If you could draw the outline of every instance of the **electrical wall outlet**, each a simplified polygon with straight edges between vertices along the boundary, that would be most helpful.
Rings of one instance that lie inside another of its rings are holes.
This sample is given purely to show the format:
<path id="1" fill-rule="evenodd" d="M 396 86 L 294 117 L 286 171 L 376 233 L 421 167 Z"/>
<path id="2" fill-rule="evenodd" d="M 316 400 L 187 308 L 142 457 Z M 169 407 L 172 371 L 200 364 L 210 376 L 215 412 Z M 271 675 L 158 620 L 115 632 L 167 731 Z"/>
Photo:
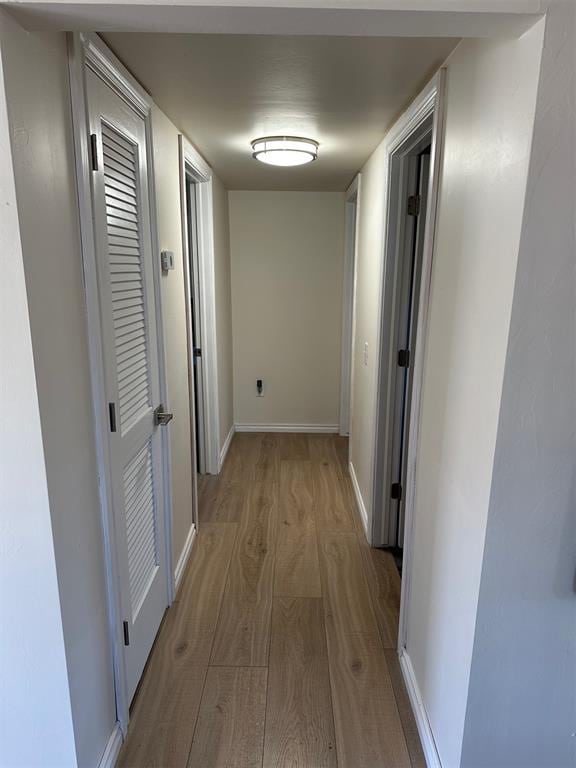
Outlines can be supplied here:
<path id="1" fill-rule="evenodd" d="M 264 396 L 263 387 L 263 380 L 261 379 L 257 379 L 256 382 L 256 392 L 258 397 L 262 397 Z"/>

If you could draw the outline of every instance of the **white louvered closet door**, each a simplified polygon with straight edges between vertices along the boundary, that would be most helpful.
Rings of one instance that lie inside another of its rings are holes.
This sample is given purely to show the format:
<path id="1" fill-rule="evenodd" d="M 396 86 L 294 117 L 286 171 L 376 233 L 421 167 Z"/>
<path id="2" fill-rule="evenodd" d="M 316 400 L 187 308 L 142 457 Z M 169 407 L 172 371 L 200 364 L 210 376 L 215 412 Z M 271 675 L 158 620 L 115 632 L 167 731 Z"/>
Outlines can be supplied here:
<path id="1" fill-rule="evenodd" d="M 87 79 L 90 131 L 97 146 L 97 168 L 92 171 L 99 287 L 107 403 L 110 417 L 109 436 L 116 544 L 124 627 L 127 684 L 130 700 L 135 691 L 167 605 L 167 582 L 165 562 L 165 535 L 162 502 L 163 472 L 160 429 L 155 423 L 154 410 L 159 404 L 159 360 L 157 348 L 149 190 L 147 180 L 146 121 L 95 74 L 88 70 Z"/>

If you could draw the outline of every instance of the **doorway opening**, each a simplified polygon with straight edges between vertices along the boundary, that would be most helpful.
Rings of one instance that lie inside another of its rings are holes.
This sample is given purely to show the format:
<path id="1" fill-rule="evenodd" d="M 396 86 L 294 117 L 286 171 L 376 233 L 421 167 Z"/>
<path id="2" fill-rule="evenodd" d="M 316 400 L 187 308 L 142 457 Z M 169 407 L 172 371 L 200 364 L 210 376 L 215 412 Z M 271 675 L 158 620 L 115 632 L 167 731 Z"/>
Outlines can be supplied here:
<path id="1" fill-rule="evenodd" d="M 181 213 L 188 363 L 193 468 L 198 475 L 218 474 L 221 466 L 221 452 L 219 446 L 219 432 L 216 325 L 212 188 L 212 170 L 191 144 L 180 134 L 179 140 Z"/>
<path id="2" fill-rule="evenodd" d="M 371 546 L 386 549 L 393 554 L 401 577 L 401 596 L 398 641 L 401 664 L 407 637 L 407 613 L 410 594 L 412 537 L 422 378 L 426 340 L 437 201 L 443 137 L 445 71 L 441 70 L 390 132 L 386 155 L 386 174 L 388 182 L 387 206 L 381 296 L 377 382 L 378 399 L 375 438 Z"/>
<path id="3" fill-rule="evenodd" d="M 198 182 L 187 168 L 186 173 L 186 210 L 188 241 L 188 266 L 190 278 L 189 295 L 188 294 L 191 332 L 192 372 L 194 383 L 194 410 L 196 422 L 195 436 L 196 458 L 196 469 L 198 474 L 206 474 L 206 428 L 204 398 L 204 382 L 202 364 L 202 322 L 200 280 L 198 230 Z"/>
<path id="4" fill-rule="evenodd" d="M 354 323 L 354 304 L 358 219 L 360 188 L 360 174 L 358 174 L 345 193 L 345 251 L 343 289 L 342 335 L 341 370 L 339 435 L 344 436 L 350 435 L 350 415 L 352 394 L 351 389 L 352 385 L 351 376 L 353 353 Z"/>
<path id="5" fill-rule="evenodd" d="M 431 124 L 423 137 L 417 139 L 414 145 L 407 148 L 400 171 L 399 188 L 399 228 L 400 258 L 396 279 L 396 296 L 397 313 L 394 324 L 394 346 L 396 350 L 396 366 L 392 370 L 392 421 L 390 433 L 391 482 L 389 495 L 383 497 L 387 505 L 388 545 L 393 551 L 398 566 L 401 573 L 405 520 L 406 454 L 408 442 L 408 427 L 411 415 L 413 380 L 410 357 L 415 355 L 417 341 L 416 334 L 426 219 L 426 207 L 429 176 L 431 141 Z"/>
<path id="6" fill-rule="evenodd" d="M 420 341 L 417 335 L 428 206 L 428 197 L 433 124 L 433 117 L 431 113 L 401 141 L 389 159 L 389 195 L 382 319 L 380 375 L 384 386 L 381 390 L 381 417 L 384 423 L 380 441 L 379 513 L 374 520 L 374 545 L 389 549 L 394 554 L 399 570 L 402 571 L 405 523 L 408 449 L 414 385 L 414 362 Z"/>

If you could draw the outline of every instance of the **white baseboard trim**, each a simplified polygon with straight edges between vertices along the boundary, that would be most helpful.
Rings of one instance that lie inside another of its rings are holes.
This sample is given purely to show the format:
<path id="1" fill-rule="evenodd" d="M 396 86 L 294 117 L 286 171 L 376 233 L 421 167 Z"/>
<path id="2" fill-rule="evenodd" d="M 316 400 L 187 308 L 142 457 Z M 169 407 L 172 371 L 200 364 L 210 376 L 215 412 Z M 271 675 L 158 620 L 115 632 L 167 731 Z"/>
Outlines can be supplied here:
<path id="1" fill-rule="evenodd" d="M 426 761 L 428 768 L 442 768 L 441 762 L 432 731 L 417 682 L 412 664 L 409 656 L 404 648 L 400 653 L 399 658 L 401 669 L 420 737 Z"/>
<path id="2" fill-rule="evenodd" d="M 278 433 L 282 432 L 291 433 L 338 433 L 339 429 L 339 425 L 298 424 L 297 424 L 236 424 L 234 429 L 238 432 L 255 432 Z"/>
<path id="3" fill-rule="evenodd" d="M 115 725 L 99 763 L 98 768 L 114 768 L 123 742 L 123 738 L 121 729 L 118 721 Z"/>
<path id="4" fill-rule="evenodd" d="M 222 468 L 233 437 L 235 432 L 235 425 L 232 425 L 228 434 L 221 449 L 219 459 L 219 473 Z"/>
<path id="5" fill-rule="evenodd" d="M 196 526 L 193 524 L 190 529 L 186 539 L 186 541 L 176 566 L 174 574 L 174 595 L 176 596 L 177 591 L 187 564 L 192 549 L 196 534 Z"/>
<path id="6" fill-rule="evenodd" d="M 350 460 L 349 465 L 349 471 L 354 492 L 356 500 L 367 539 L 370 543 L 371 540 L 368 529 L 368 515 L 360 489 L 352 462 Z"/>

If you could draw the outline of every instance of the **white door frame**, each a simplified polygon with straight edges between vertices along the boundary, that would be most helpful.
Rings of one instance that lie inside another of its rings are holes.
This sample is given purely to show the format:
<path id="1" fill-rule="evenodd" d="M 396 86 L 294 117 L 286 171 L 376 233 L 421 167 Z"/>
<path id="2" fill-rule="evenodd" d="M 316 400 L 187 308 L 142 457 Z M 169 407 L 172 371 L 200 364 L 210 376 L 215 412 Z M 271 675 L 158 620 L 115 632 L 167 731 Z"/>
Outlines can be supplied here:
<path id="1" fill-rule="evenodd" d="M 357 174 L 345 193 L 345 249 L 344 260 L 341 359 L 339 434 L 345 436 L 350 435 L 350 427 L 352 392 L 352 379 L 351 374 L 352 368 L 355 322 L 355 307 L 354 300 L 356 284 L 358 241 L 358 219 L 360 203 L 361 174 Z"/>
<path id="2" fill-rule="evenodd" d="M 91 182 L 90 146 L 85 72 L 88 68 L 101 78 L 110 88 L 130 105 L 145 120 L 152 245 L 154 252 L 154 293 L 156 309 L 158 354 L 160 373 L 160 398 L 168 406 L 160 282 L 159 244 L 157 236 L 151 117 L 152 100 L 96 34 L 75 33 L 69 35 L 69 65 L 77 186 L 79 202 L 82 256 L 86 302 L 93 413 L 95 430 L 99 492 L 103 533 L 109 625 L 112 645 L 117 719 L 125 736 L 128 727 L 130 702 L 128 698 L 117 551 L 115 545 L 110 456 L 108 446 L 109 427 L 104 372 L 104 347 L 101 329 Z M 160 517 L 165 527 L 165 565 L 167 573 L 167 606 L 172 602 L 174 594 L 174 577 L 172 564 L 171 527 L 172 512 L 169 431 L 161 430 L 161 445 L 163 468 L 162 486 L 159 495 L 163 502 L 163 510 Z"/>
<path id="3" fill-rule="evenodd" d="M 426 345 L 439 181 L 442 161 L 445 102 L 445 69 L 441 69 L 397 122 L 387 137 L 384 173 L 387 180 L 387 207 L 383 246 L 378 335 L 376 425 L 374 435 L 374 451 L 371 543 L 377 547 L 382 537 L 382 498 L 384 487 L 384 472 L 390 424 L 387 423 L 390 371 L 389 327 L 386 302 L 394 302 L 393 291 L 396 280 L 394 270 L 400 247 L 396 215 L 398 208 L 394 202 L 392 190 L 395 183 L 393 159 L 411 135 L 415 134 L 432 116 L 432 138 L 428 195 L 416 336 L 417 344 L 411 359 L 413 382 L 406 462 L 405 521 L 402 581 L 398 649 L 402 656 L 406 646 L 408 606 L 411 586 L 416 474 L 419 435 L 421 394 Z"/>
<path id="4" fill-rule="evenodd" d="M 191 287 L 189 244 L 186 197 L 186 174 L 192 175 L 198 183 L 197 193 L 198 211 L 198 253 L 201 330 L 202 366 L 206 469 L 207 473 L 217 475 L 220 468 L 220 439 L 218 397 L 218 381 L 215 282 L 212 169 L 187 139 L 181 133 L 178 138 L 180 165 L 181 217 L 188 349 L 188 373 L 190 385 L 190 410 L 194 415 L 193 430 L 195 427 L 194 374 L 193 342 L 191 310 Z M 196 449 L 194 437 L 192 432 L 194 464 L 196 468 Z"/>
<path id="5" fill-rule="evenodd" d="M 373 542 L 375 546 L 396 546 L 400 507 L 390 499 L 390 489 L 393 482 L 406 483 L 395 473 L 402 458 L 399 454 L 401 444 L 399 435 L 395 430 L 400 407 L 399 396 L 403 398 L 398 387 L 400 374 L 397 360 L 402 304 L 407 286 L 402 281 L 409 277 L 404 269 L 407 246 L 418 231 L 418 221 L 426 221 L 408 216 L 406 209 L 409 194 L 416 194 L 415 185 L 419 178 L 414 153 L 431 144 L 433 115 L 430 111 L 390 153 L 387 239 L 385 258 L 385 275 L 380 322 L 378 412 L 379 437 L 377 470 L 379 486 L 374 489 Z M 412 391 L 413 372 L 414 368 L 412 363 L 408 369 L 408 393 Z M 417 321 L 419 293 L 414 300 Z M 417 256 L 417 264 L 421 266 L 423 256 Z M 427 204 L 427 188 L 422 200 Z M 407 456 L 406 445 L 401 456 Z M 411 332 L 412 339 L 417 328 Z"/>

